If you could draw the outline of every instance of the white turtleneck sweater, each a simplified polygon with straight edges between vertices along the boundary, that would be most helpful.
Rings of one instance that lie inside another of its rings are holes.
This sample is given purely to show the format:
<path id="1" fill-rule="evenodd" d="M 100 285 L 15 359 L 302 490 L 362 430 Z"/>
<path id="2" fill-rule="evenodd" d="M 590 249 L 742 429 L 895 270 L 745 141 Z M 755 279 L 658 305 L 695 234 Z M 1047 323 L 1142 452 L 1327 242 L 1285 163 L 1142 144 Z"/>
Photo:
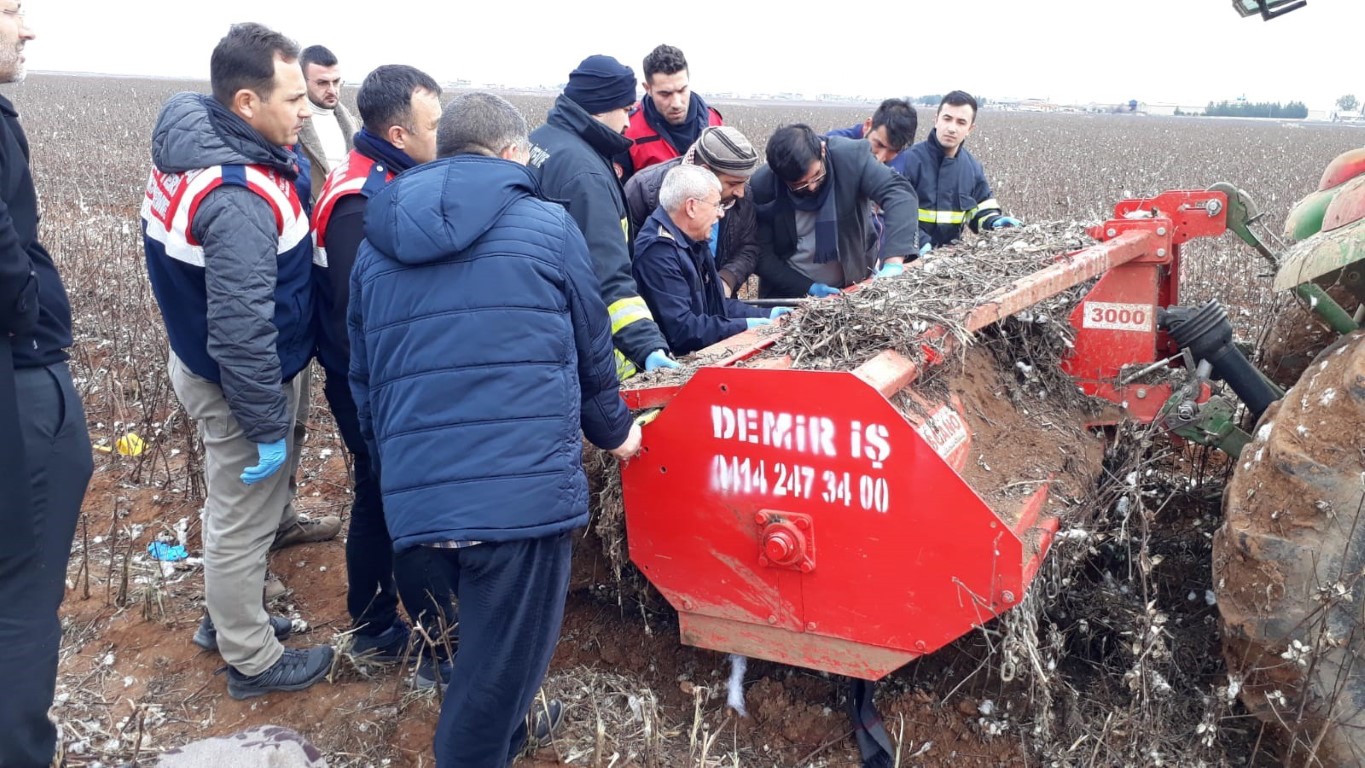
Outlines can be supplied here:
<path id="1" fill-rule="evenodd" d="M 328 109 L 320 107 L 310 101 L 309 104 L 312 114 L 313 125 L 325 154 L 328 170 L 335 169 L 345 161 L 348 153 L 346 142 L 346 138 L 343 134 L 334 109 Z"/>

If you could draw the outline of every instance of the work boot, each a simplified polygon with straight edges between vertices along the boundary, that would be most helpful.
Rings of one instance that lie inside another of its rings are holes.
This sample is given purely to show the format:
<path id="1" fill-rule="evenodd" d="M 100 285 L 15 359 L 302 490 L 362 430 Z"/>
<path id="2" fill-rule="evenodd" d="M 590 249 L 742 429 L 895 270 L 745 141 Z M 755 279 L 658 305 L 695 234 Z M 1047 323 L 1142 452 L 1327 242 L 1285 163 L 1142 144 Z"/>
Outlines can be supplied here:
<path id="1" fill-rule="evenodd" d="M 207 612 L 203 617 L 197 630 L 193 637 L 192 642 L 205 650 L 212 651 L 218 651 L 218 646 L 216 629 Z M 283 641 L 292 633 L 292 621 L 287 617 L 276 615 L 270 615 L 269 621 L 276 638 Z"/>
<path id="2" fill-rule="evenodd" d="M 253 676 L 245 676 L 229 665 L 227 686 L 229 695 L 234 699 L 241 700 L 263 695 L 273 691 L 298 691 L 308 688 L 326 676 L 330 670 L 334 654 L 332 647 L 328 645 L 319 645 L 305 649 L 285 648 L 284 653 L 276 663 L 261 673 Z"/>
<path id="3" fill-rule="evenodd" d="M 400 620 L 395 620 L 393 624 L 381 632 L 373 635 L 362 634 L 358 631 L 352 635 L 350 655 L 359 661 L 380 664 L 390 664 L 399 662 L 407 655 L 411 631 L 407 625 Z"/>
<path id="4" fill-rule="evenodd" d="M 274 551 L 298 544 L 326 541 L 336 537 L 341 527 L 341 520 L 335 516 L 325 516 L 317 518 L 311 518 L 300 515 L 290 524 L 278 530 L 270 549 Z"/>

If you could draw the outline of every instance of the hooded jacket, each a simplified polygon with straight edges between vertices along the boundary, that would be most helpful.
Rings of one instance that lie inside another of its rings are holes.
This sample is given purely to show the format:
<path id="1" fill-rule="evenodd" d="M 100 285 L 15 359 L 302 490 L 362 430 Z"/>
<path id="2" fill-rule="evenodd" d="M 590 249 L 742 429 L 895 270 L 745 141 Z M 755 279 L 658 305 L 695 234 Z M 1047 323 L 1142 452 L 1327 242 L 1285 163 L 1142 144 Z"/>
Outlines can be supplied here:
<path id="1" fill-rule="evenodd" d="M 688 354 L 746 330 L 746 318 L 762 318 L 770 316 L 768 311 L 749 306 L 738 300 L 724 297 L 707 241 L 692 240 L 673 221 L 663 208 L 659 207 L 645 221 L 635 245 L 634 276 L 675 354 Z"/>
<path id="2" fill-rule="evenodd" d="M 920 206 L 918 212 L 919 228 L 934 247 L 959 239 L 964 223 L 977 233 L 983 226 L 988 228 L 1002 213 L 978 160 L 961 144 L 955 157 L 948 157 L 937 138 L 936 131 L 932 129 L 927 139 L 914 145 L 903 154 L 907 157 L 903 173 L 914 185 Z"/>
<path id="3" fill-rule="evenodd" d="M 220 385 L 230 409 L 247 437 L 254 442 L 275 442 L 292 430 L 283 383 L 290 380 L 308 364 L 313 350 L 313 312 L 310 282 L 313 245 L 306 212 L 294 183 L 298 173 L 292 152 L 271 144 L 239 117 L 202 94 L 183 93 L 172 96 L 160 111 L 152 141 L 153 168 L 142 207 L 143 240 L 151 284 L 165 323 L 172 350 L 195 375 Z"/>
<path id="4" fill-rule="evenodd" d="M 720 223 L 716 256 L 716 269 L 734 294 L 739 290 L 754 272 L 758 254 L 756 210 L 746 191 L 746 196 L 736 198 Z M 680 165 L 683 160 L 679 157 L 653 166 L 631 177 L 624 189 L 629 216 L 632 244 L 638 237 L 644 222 L 658 206 L 658 199 L 664 178 L 671 169 Z"/>
<path id="5" fill-rule="evenodd" d="M 890 168 L 876 161 L 865 142 L 838 137 L 827 138 L 827 163 L 830 168 L 838 217 L 838 251 L 845 278 L 843 287 L 871 277 L 878 254 L 876 234 L 870 224 L 870 201 L 879 204 L 886 226 L 881 234 L 881 254 L 911 258 L 917 255 L 916 203 L 914 190 L 906 180 Z M 783 182 L 765 165 L 752 177 L 751 186 L 758 213 L 760 298 L 792 298 L 805 296 L 814 282 L 789 264 L 797 248 L 797 230 L 794 212 L 776 204 Z"/>
<path id="6" fill-rule="evenodd" d="M 664 338 L 639 293 L 632 277 L 627 235 L 628 223 L 622 188 L 611 159 L 629 148 L 629 140 L 607 128 L 571 100 L 561 95 L 549 112 L 545 123 L 530 134 L 532 145 L 530 165 L 546 198 L 562 203 L 584 236 L 601 288 L 601 297 L 610 317 L 613 339 L 618 355 L 618 375 L 624 379 L 643 369 L 647 356 L 656 350 L 667 350 Z"/>
<path id="7" fill-rule="evenodd" d="M 362 432 L 379 467 L 386 519 L 396 550 L 439 541 L 504 541 L 548 536 L 586 524 L 588 512 L 580 433 L 604 449 L 619 446 L 628 435 L 632 421 L 618 390 L 607 319 L 583 236 L 562 207 L 539 199 L 535 176 L 523 166 L 499 159 L 464 155 L 432 162 L 403 173 L 370 200 L 366 213 L 365 236 L 352 271 L 348 320 L 352 355 L 350 375 Z"/>

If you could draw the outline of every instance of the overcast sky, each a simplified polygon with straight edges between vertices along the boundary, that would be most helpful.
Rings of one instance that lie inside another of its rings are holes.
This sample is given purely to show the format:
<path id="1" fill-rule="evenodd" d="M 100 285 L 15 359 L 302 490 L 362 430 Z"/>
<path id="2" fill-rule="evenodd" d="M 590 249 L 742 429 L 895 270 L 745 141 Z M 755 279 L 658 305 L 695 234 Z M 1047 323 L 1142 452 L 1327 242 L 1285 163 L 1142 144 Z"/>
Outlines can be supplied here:
<path id="1" fill-rule="evenodd" d="M 386 63 L 412 63 L 445 82 L 460 79 L 517 86 L 560 84 L 578 60 L 594 52 L 614 55 L 640 73 L 641 57 L 660 42 L 676 45 L 687 54 L 695 92 L 838 93 L 876 97 L 938 93 L 957 87 L 990 97 L 1034 97 L 1058 101 L 1140 101 L 1192 105 L 1244 95 L 1252 101 L 1304 100 L 1312 109 L 1329 109 L 1344 92 L 1365 98 L 1365 82 L 1354 34 L 1365 27 L 1365 1 L 1311 0 L 1307 7 L 1270 22 L 1237 16 L 1228 0 L 987 0 L 848 3 L 575 1 L 523 2 L 392 0 L 301 2 L 286 0 L 23 0 L 29 21 L 39 36 L 26 50 L 29 69 L 208 77 L 209 52 L 231 22 L 252 20 L 273 26 L 305 45 L 322 42 L 339 55 L 348 81 L 358 83 L 372 67 Z"/>

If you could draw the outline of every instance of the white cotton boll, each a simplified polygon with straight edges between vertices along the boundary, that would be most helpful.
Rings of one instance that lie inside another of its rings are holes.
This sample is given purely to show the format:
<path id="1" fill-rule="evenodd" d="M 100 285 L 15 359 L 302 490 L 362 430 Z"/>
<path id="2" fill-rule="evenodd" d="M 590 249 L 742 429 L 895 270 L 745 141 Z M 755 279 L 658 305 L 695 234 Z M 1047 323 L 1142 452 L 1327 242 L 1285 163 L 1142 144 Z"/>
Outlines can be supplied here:
<path id="1" fill-rule="evenodd" d="M 747 665 L 747 658 L 737 654 L 730 654 L 729 659 L 732 666 L 727 684 L 727 705 L 742 717 L 747 717 L 747 710 L 745 704 L 743 686 L 743 680 Z"/>

